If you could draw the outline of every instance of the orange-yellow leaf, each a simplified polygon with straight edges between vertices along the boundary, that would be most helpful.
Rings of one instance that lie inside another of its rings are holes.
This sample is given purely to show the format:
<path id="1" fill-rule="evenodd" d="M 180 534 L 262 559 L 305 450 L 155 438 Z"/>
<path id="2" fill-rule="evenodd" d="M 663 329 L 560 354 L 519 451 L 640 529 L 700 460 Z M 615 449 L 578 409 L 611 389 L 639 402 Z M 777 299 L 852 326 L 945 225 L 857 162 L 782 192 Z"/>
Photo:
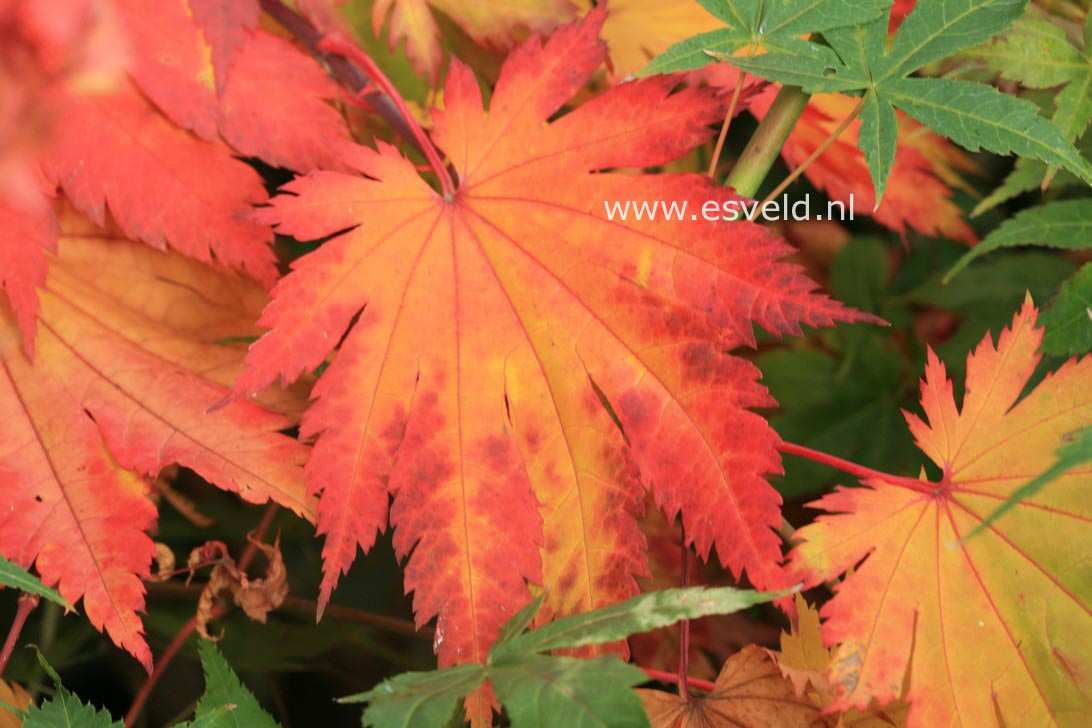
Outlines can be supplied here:
<path id="1" fill-rule="evenodd" d="M 642 689 L 638 691 L 653 728 L 710 728 L 724 726 L 743 728 L 821 728 L 834 725 L 834 721 L 824 719 L 819 710 L 808 698 L 797 694 L 791 682 L 782 675 L 777 666 L 761 647 L 750 645 L 734 655 L 724 665 L 709 695 L 686 700 L 678 695 L 657 690 Z"/>
<path id="2" fill-rule="evenodd" d="M 17 716 L 3 706 L 10 706 L 18 710 L 26 710 L 33 703 L 30 695 L 20 684 L 0 681 L 0 719 L 0 728 L 19 728 L 24 723 Z"/>
<path id="3" fill-rule="evenodd" d="M 1084 542 L 1092 512 L 1092 466 L 1074 468 L 966 543 L 958 543 L 1018 487 L 1048 468 L 1064 434 L 1092 424 L 1092 357 L 1070 360 L 1021 398 L 1038 362 L 1042 330 L 1035 328 L 1037 312 L 1029 299 L 995 346 L 988 335 L 968 358 L 966 395 L 958 408 L 943 364 L 930 352 L 921 396 L 927 420 L 906 416 L 920 447 L 943 472 L 939 483 L 895 484 L 876 477 L 860 488 L 840 489 L 815 504 L 830 514 L 796 532 L 803 542 L 790 557 L 809 585 L 830 579 L 864 562 L 836 588 L 837 595 L 821 610 L 825 643 L 839 645 L 827 673 L 839 694 L 835 708 L 865 707 L 874 699 L 884 703 L 900 696 L 909 669 L 910 726 L 995 726 L 999 714 L 1011 725 L 1085 725 L 1092 719 L 1089 701 L 1092 660 L 1089 571 Z"/>
<path id="4" fill-rule="evenodd" d="M 26 567 L 31 565 L 71 603 L 83 597 L 85 611 L 92 623 L 150 667 L 151 658 L 137 613 L 144 607 L 143 584 L 156 548 L 145 533 L 157 516 L 140 474 L 151 476 L 172 462 L 192 469 L 204 478 L 257 504 L 271 499 L 310 519 L 314 507 L 304 493 L 301 470 L 307 449 L 279 432 L 292 422 L 244 401 L 209 415 L 205 411 L 225 395 L 224 384 L 234 376 L 242 354 L 240 347 L 217 344 L 219 338 L 252 335 L 252 318 L 264 299 L 261 288 L 188 260 L 127 241 L 69 212 L 62 217 L 60 242 L 42 291 L 34 363 L 24 353 L 19 329 L 6 302 L 0 302 L 0 480 L 0 553 Z"/>
<path id="5" fill-rule="evenodd" d="M 449 198 L 431 188 L 411 162 L 390 147 L 349 149 L 345 159 L 361 176 L 323 171 L 290 183 L 260 218 L 303 240 L 339 234 L 304 259 L 277 286 L 260 323 L 273 330 L 254 345 L 235 391 L 255 393 L 278 378 L 290 381 L 341 347 L 317 384 L 301 432 L 318 438 L 307 468 L 310 492 L 321 493 L 319 529 L 325 535 L 323 601 L 361 548 L 368 549 L 386 522 L 389 496 L 396 553 L 407 560 L 406 579 L 421 623 L 439 614 L 436 641 L 442 664 L 483 659 L 500 626 L 529 599 L 528 581 L 548 589 L 547 614 L 565 614 L 609 604 L 635 592 L 634 574 L 644 572 L 643 542 L 634 519 L 647 487 L 671 519 L 681 511 L 691 541 L 705 558 L 715 543 L 721 561 L 762 588 L 785 585 L 777 533 L 780 499 L 764 478 L 780 469 L 775 433 L 751 408 L 773 404 L 754 366 L 728 352 L 754 340 L 753 322 L 778 336 L 859 316 L 820 294 L 798 267 L 780 261 L 791 249 L 757 224 L 698 220 L 608 221 L 603 202 L 622 200 L 686 200 L 696 215 L 705 199 L 722 204 L 734 196 L 700 176 L 610 173 L 611 168 L 662 165 L 707 139 L 724 106 L 705 90 L 673 91 L 678 79 L 660 77 L 618 87 L 551 123 L 547 122 L 602 64 L 606 49 L 595 39 L 604 14 L 598 10 L 582 23 L 559 30 L 545 46 L 535 37 L 507 59 L 486 115 L 477 82 L 463 64 L 453 63 L 445 90 L 446 110 L 433 120 L 437 141 L 450 157 L 460 183 Z"/>
<path id="6" fill-rule="evenodd" d="M 673 2 L 661 0 L 610 0 L 607 7 L 608 15 L 601 34 L 607 44 L 612 78 L 621 79 L 642 69 L 654 58 L 674 43 L 702 33 L 723 28 L 725 24 L 693 0 Z M 592 3 L 588 0 L 576 0 L 582 11 L 590 10 Z"/>
<path id="7" fill-rule="evenodd" d="M 819 613 L 798 594 L 796 598 L 797 620 L 791 633 L 782 632 L 780 642 L 780 652 L 770 652 L 784 675 L 792 682 L 797 695 L 807 694 L 818 708 L 827 709 L 834 703 L 837 696 L 825 672 L 830 662 L 831 652 L 824 644 L 821 633 Z M 895 728 L 906 725 L 907 704 L 899 702 L 881 708 L 874 706 L 868 711 L 851 710 L 837 716 L 839 726 L 851 726 L 855 728 Z"/>
<path id="8" fill-rule="evenodd" d="M 443 60 L 440 41 L 441 33 L 433 12 L 439 12 L 454 21 L 474 40 L 503 48 L 512 46 L 520 29 L 536 32 L 549 32 L 559 24 L 573 18 L 573 7 L 569 0 L 476 0 L 470 3 L 463 0 L 375 0 L 372 10 L 373 31 L 378 35 L 386 22 L 388 26 L 387 33 L 391 48 L 405 40 L 407 56 L 419 73 L 427 74 L 435 83 Z"/>

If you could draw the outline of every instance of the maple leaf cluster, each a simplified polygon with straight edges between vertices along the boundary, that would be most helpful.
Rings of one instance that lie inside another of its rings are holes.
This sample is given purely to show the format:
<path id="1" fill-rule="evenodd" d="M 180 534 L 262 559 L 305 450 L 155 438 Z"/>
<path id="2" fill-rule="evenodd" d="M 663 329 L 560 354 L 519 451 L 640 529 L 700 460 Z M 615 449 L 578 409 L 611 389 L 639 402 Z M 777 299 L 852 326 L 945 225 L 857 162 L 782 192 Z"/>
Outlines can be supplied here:
<path id="1" fill-rule="evenodd" d="M 778 603 L 799 621 L 776 655 L 751 645 L 730 658 L 702 701 L 645 690 L 640 696 L 654 725 L 763 721 L 789 725 L 854 724 L 987 725 L 999 712 L 1037 723 L 1087 714 L 1088 606 L 1082 554 L 1069 547 L 1086 514 L 1087 463 L 1022 502 L 1007 521 L 985 520 L 1022 484 L 1048 469 L 1061 436 L 1092 423 L 1092 360 L 1072 358 L 1029 389 L 1043 336 L 1030 297 L 996 343 L 988 335 L 969 358 L 962 405 L 932 348 L 921 389 L 925 418 L 906 416 L 918 446 L 942 472 L 935 482 L 860 469 L 862 487 L 836 489 L 813 504 L 825 513 L 796 532 L 790 554 L 783 555 L 780 439 L 759 411 L 777 405 L 744 348 L 838 323 L 883 323 L 824 294 L 773 230 L 747 220 L 607 218 L 605 203 L 640 199 L 726 207 L 743 199 L 733 189 L 671 166 L 712 140 L 731 106 L 764 118 L 779 88 L 725 65 L 678 74 L 631 77 L 671 44 L 724 25 L 700 5 L 618 0 L 608 3 L 519 0 L 503 7 L 445 0 L 376 0 L 370 22 L 443 97 L 429 112 L 411 110 L 374 62 L 342 37 L 335 3 L 299 0 L 295 10 L 267 0 L 66 0 L 47 11 L 37 0 L 0 0 L 0 556 L 36 573 L 151 671 L 141 616 L 156 549 L 155 476 L 176 464 L 250 503 L 275 503 L 312 522 L 323 540 L 319 616 L 355 560 L 389 528 L 419 628 L 433 620 L 440 667 L 485 663 L 510 618 L 540 600 L 519 630 L 620 603 L 659 581 L 679 521 L 683 545 L 761 592 L 836 583 L 819 616 L 802 601 Z M 833 199 L 853 198 L 883 226 L 971 243 L 977 239 L 952 196 L 979 167 L 940 136 L 891 108 L 897 147 L 880 207 L 854 122 L 804 174 Z M 221 561 L 201 600 L 197 626 L 205 637 L 217 594 L 228 593 L 258 620 L 286 600 L 286 566 L 274 546 L 265 580 L 250 578 L 217 540 L 193 556 Z M 806 162 L 852 112 L 849 96 L 815 94 L 780 152 L 791 168 Z M 449 22 L 472 41 L 506 53 L 486 96 L 472 67 L 444 53 Z M 404 147 L 358 124 L 368 93 L 404 126 Z M 466 705 L 470 718 L 487 723 L 498 703 L 480 676 Z M 276 234 L 315 246 L 289 264 L 274 245 Z M 366 89 L 341 84 L 338 69 L 364 70 Z M 628 652 L 625 642 L 587 644 L 581 653 Z M 899 1 L 890 19 L 893 31 L 914 5 Z M 295 175 L 271 197 L 266 181 Z M 983 644 L 997 661 L 980 665 Z"/>
<path id="2" fill-rule="evenodd" d="M 124 646 L 150 665 L 137 616 L 153 548 L 145 533 L 156 517 L 141 479 L 174 461 L 256 502 L 271 497 L 305 515 L 312 509 L 294 474 L 305 451 L 279 432 L 289 421 L 241 401 L 208 413 L 222 395 L 237 350 L 216 345 L 220 332 L 246 336 L 259 291 L 227 273 L 201 275 L 180 256 L 233 268 L 269 285 L 276 277 L 269 224 L 305 240 L 356 227 L 303 259 L 276 287 L 259 324 L 273 330 L 253 346 L 233 392 L 249 394 L 318 366 L 344 338 L 302 421 L 302 436 L 316 440 L 306 471 L 308 493 L 320 496 L 319 531 L 326 536 L 322 604 L 354 558 L 391 519 L 420 622 L 439 616 L 437 647 L 444 663 L 481 659 L 505 617 L 541 585 L 551 589 L 547 616 L 610 604 L 636 592 L 635 576 L 647 572 L 635 517 L 648 486 L 669 516 L 681 513 L 702 556 L 716 544 L 722 561 L 763 588 L 787 585 L 776 533 L 779 498 L 764 478 L 778 469 L 774 432 L 750 408 L 772 404 L 754 368 L 728 351 L 752 340 L 752 320 L 778 335 L 858 317 L 820 294 L 795 266 L 778 262 L 790 249 L 756 225 L 614 224 L 602 220 L 595 201 L 626 197 L 731 198 L 699 177 L 611 175 L 608 168 L 663 164 L 704 140 L 723 106 L 710 92 L 672 92 L 673 80 L 655 79 L 619 87 L 556 123 L 542 125 L 604 61 L 606 50 L 597 37 L 604 13 L 519 48 L 505 64 L 486 119 L 470 70 L 453 62 L 433 137 L 451 156 L 459 182 L 453 196 L 441 197 L 395 149 L 354 147 L 331 100 L 340 92 L 315 62 L 289 42 L 257 27 L 258 3 L 117 2 L 88 9 L 89 22 L 108 24 L 123 58 L 98 88 L 81 87 L 68 73 L 26 81 L 50 122 L 44 134 L 15 151 L 37 161 L 40 194 L 4 200 L 5 289 L 12 305 L 5 346 L 7 515 L 3 551 L 37 570 Z M 260 178 L 237 154 L 304 171 L 333 166 L 292 183 L 259 215 L 249 211 L 267 200 Z M 30 22 L 31 3 L 11 8 L 10 22 L 30 49 L 42 48 Z M 670 455 L 681 447 L 702 453 L 684 466 Z M 123 496 L 127 504 L 103 522 L 101 508 Z M 57 554 L 72 549 L 86 554 L 86 562 Z"/>
<path id="3" fill-rule="evenodd" d="M 176 462 L 252 502 L 275 501 L 310 519 L 315 508 L 304 492 L 301 469 L 308 450 L 283 432 L 294 423 L 271 398 L 269 410 L 244 401 L 211 415 L 205 411 L 225 395 L 242 351 L 219 340 L 256 335 L 253 321 L 266 301 L 262 288 L 226 271 L 234 267 L 269 285 L 277 277 L 271 230 L 246 218 L 253 205 L 268 200 L 261 177 L 236 155 L 255 156 L 305 170 L 335 160 L 328 144 L 349 134 L 337 111 L 326 102 L 340 92 L 318 64 L 290 43 L 258 28 L 258 2 L 68 2 L 63 9 L 20 0 L 0 6 L 3 30 L 3 118 L 15 129 L 38 129 L 33 135 L 6 137 L 0 163 L 13 171 L 0 197 L 0 281 L 4 290 L 3 364 L 0 551 L 17 562 L 31 564 L 72 603 L 82 597 L 88 618 L 152 669 L 139 617 L 154 547 L 147 533 L 157 514 L 143 479 Z M 292 100 L 289 115 L 270 102 Z"/>

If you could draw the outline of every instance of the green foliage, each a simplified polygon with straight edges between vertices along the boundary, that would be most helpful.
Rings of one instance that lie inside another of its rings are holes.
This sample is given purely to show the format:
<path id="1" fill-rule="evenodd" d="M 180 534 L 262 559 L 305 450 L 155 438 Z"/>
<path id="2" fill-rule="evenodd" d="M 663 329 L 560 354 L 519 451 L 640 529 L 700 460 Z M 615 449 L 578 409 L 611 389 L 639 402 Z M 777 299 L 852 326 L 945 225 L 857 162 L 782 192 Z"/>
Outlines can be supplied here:
<path id="1" fill-rule="evenodd" d="M 384 728 L 445 726 L 457 722 L 457 710 L 463 698 L 478 687 L 487 676 L 487 667 L 474 664 L 466 664 L 434 671 L 405 673 L 386 680 L 368 692 L 344 698 L 340 702 L 351 703 L 369 703 L 363 714 L 363 725 Z"/>
<path id="2" fill-rule="evenodd" d="M 40 706 L 31 706 L 21 714 L 24 728 L 119 728 L 123 725 L 121 721 L 115 721 L 107 711 L 97 709 L 91 705 L 84 703 L 62 685 L 59 675 L 39 652 L 38 659 L 41 667 L 54 683 L 56 690 L 52 697 L 42 702 Z"/>
<path id="3" fill-rule="evenodd" d="M 1006 221 L 960 258 L 944 277 L 943 282 L 947 283 L 966 268 L 971 262 L 988 253 L 1003 248 L 1028 245 L 1071 250 L 1084 250 L 1092 247 L 1092 200 L 1088 198 L 1053 202 L 1023 211 Z M 1045 353 L 1060 355 L 1084 354 L 1092 348 L 1092 319 L 1088 316 L 1092 304 L 1092 273 L 1087 265 L 1061 287 L 1052 305 L 1044 311 L 1041 321 L 1046 330 L 1042 348 Z"/>
<path id="4" fill-rule="evenodd" d="M 279 724 L 262 709 L 255 697 L 242 683 L 220 653 L 215 643 L 201 639 L 198 650 L 206 682 L 206 691 L 196 706 L 196 718 L 189 726 L 214 726 L 218 728 L 275 728 Z"/>
<path id="5" fill-rule="evenodd" d="M 970 57 L 979 59 L 1007 80 L 1014 81 L 1029 89 L 1049 89 L 1064 87 L 1054 95 L 1052 121 L 1066 140 L 1073 141 L 1080 138 L 1092 120 L 1092 48 L 1078 46 L 1067 37 L 1064 29 L 1052 23 L 1026 17 L 1017 21 L 1010 30 L 990 44 L 969 52 Z M 1085 39 L 1092 31 L 1092 13 L 1085 20 Z M 1044 176 L 1048 181 L 1054 174 L 1049 170 Z"/>
<path id="6" fill-rule="evenodd" d="M 0 556 L 0 585 L 21 590 L 27 593 L 35 594 L 61 605 L 67 610 L 74 610 L 73 606 L 59 594 L 56 590 L 44 585 L 39 579 L 17 565 Z"/>
<path id="7" fill-rule="evenodd" d="M 1039 115 L 1034 103 L 1012 97 L 988 85 L 947 79 L 908 78 L 916 70 L 1002 32 L 1021 15 L 1027 2 L 1019 0 L 921 0 L 905 21 L 890 48 L 884 52 L 885 19 L 871 20 L 823 34 L 827 45 L 803 41 L 758 57 L 739 57 L 718 51 L 714 56 L 749 72 L 785 84 L 801 86 L 807 93 L 857 91 L 864 95 L 860 144 L 873 178 L 877 200 L 881 200 L 896 151 L 897 125 L 893 123 L 895 107 L 972 152 L 983 149 L 1000 154 L 1014 154 L 1065 167 L 1092 184 L 1092 166 L 1081 157 L 1063 132 Z"/>
<path id="8" fill-rule="evenodd" d="M 1041 348 L 1044 353 L 1063 356 L 1082 355 L 1092 351 L 1092 264 L 1086 264 L 1078 272 L 1062 285 L 1052 305 L 1040 318 L 1046 330 Z"/>
<path id="9" fill-rule="evenodd" d="M 948 282 L 974 260 L 985 254 L 1000 248 L 1029 245 L 1076 250 L 1092 248 L 1092 198 L 1053 202 L 1020 212 L 993 231 L 959 260 L 945 276 L 944 281 Z"/>
<path id="10" fill-rule="evenodd" d="M 1053 465 L 1040 475 L 1018 488 L 989 516 L 962 540 L 967 541 L 987 529 L 994 522 L 1016 506 L 1022 501 L 1040 491 L 1052 481 L 1079 466 L 1092 462 L 1092 428 L 1087 428 L 1064 437 L 1068 441 L 1056 451 L 1057 460 Z"/>
<path id="11" fill-rule="evenodd" d="M 213 642 L 201 640 L 198 649 L 206 681 L 206 691 L 196 706 L 196 719 L 184 725 L 188 728 L 277 728 L 278 723 L 261 708 L 253 694 L 245 687 L 224 659 Z M 64 687 L 58 674 L 38 651 L 39 665 L 55 684 L 56 693 L 39 706 L 31 706 L 24 712 L 16 711 L 22 718 L 24 726 L 31 728 L 121 728 L 122 721 L 115 721 L 108 712 L 85 703 Z"/>
<path id="12" fill-rule="evenodd" d="M 877 63 L 877 80 L 892 80 L 904 77 L 932 62 L 948 57 L 967 47 L 986 41 L 1004 30 L 1022 15 L 1027 4 L 1026 0 L 920 0 L 903 23 L 889 51 Z"/>
<path id="13" fill-rule="evenodd" d="M 902 472 L 917 467 L 920 459 L 899 410 L 911 405 L 917 363 L 893 341 L 912 320 L 908 305 L 896 298 L 889 272 L 890 264 L 889 250 L 880 239 L 862 236 L 851 239 L 833 261 L 829 285 L 833 295 L 850 305 L 878 315 L 892 323 L 895 330 L 877 327 L 844 327 L 824 334 L 821 348 L 795 345 L 762 353 L 755 360 L 763 374 L 763 381 L 781 405 L 769 413 L 771 423 L 782 438 L 868 466 Z M 786 499 L 792 500 L 823 491 L 837 475 L 832 468 L 809 460 L 786 458 L 786 475 L 778 481 L 778 489 Z"/>
<path id="14" fill-rule="evenodd" d="M 623 662 L 615 656 L 606 656 L 590 659 L 526 655 L 499 661 L 490 668 L 489 675 L 498 698 L 505 707 L 514 726 L 535 726 L 545 724 L 578 728 L 609 727 L 625 728 L 647 724 L 647 717 L 636 694 L 629 689 L 648 680 L 639 668 Z"/>
<path id="15" fill-rule="evenodd" d="M 344 698 L 342 702 L 368 704 L 363 716 L 363 724 L 380 728 L 444 726 L 458 720 L 460 701 L 488 678 L 514 726 L 538 726 L 549 715 L 551 724 L 571 726 L 647 726 L 647 718 L 635 693 L 630 688 L 647 680 L 643 672 L 612 655 L 589 660 L 545 655 L 552 650 L 608 643 L 688 619 L 715 614 L 728 614 L 784 595 L 725 588 L 691 588 L 652 592 L 602 609 L 558 620 L 524 633 L 541 606 L 541 596 L 511 618 L 491 650 L 486 665 L 462 665 L 435 671 L 406 673 L 387 680 L 368 692 Z"/>
<path id="16" fill-rule="evenodd" d="M 692 619 L 715 614 L 728 614 L 768 601 L 781 595 L 726 588 L 711 589 L 692 588 L 667 590 L 636 596 L 624 602 L 559 620 L 522 634 L 494 647 L 490 654 L 491 659 L 519 653 L 539 653 L 560 649 L 612 642 L 636 634 L 671 625 L 683 619 Z"/>
<path id="17" fill-rule="evenodd" d="M 825 31 L 878 17 L 890 7 L 890 0 L 697 0 L 704 8 L 725 23 L 725 28 L 701 34 L 673 45 L 652 61 L 639 75 L 647 75 L 700 68 L 711 62 L 710 52 L 731 54 L 745 47 L 791 53 L 810 47 L 799 41 L 797 36 Z"/>
<path id="18" fill-rule="evenodd" d="M 910 303 L 932 307 L 952 314 L 961 320 L 961 326 L 953 335 L 934 347 L 938 355 L 949 364 L 949 370 L 954 371 L 956 366 L 987 332 L 999 332 L 1006 324 L 1007 312 L 1017 308 L 1029 292 L 1036 302 L 1048 302 L 1062 283 L 1074 273 L 1075 267 L 1072 263 L 1049 253 L 1037 251 L 1020 251 L 1004 256 L 991 257 L 963 272 L 958 281 L 945 286 L 942 272 L 935 272 L 905 295 Z"/>

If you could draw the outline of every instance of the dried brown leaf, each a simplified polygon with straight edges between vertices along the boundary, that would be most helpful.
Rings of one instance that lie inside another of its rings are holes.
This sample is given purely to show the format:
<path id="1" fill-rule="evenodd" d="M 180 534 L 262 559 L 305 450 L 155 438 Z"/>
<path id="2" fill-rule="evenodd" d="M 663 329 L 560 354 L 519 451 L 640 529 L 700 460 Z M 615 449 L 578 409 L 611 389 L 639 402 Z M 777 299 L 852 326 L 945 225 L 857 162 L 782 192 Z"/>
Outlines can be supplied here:
<path id="1" fill-rule="evenodd" d="M 264 577 L 252 578 L 239 569 L 224 543 L 219 541 L 210 541 L 192 551 L 188 560 L 191 579 L 196 569 L 211 562 L 215 562 L 206 585 L 200 596 L 197 609 L 197 631 L 204 639 L 217 640 L 223 635 L 213 637 L 208 631 L 208 623 L 213 619 L 213 609 L 217 598 L 227 593 L 238 606 L 252 619 L 264 623 L 269 612 L 279 607 L 288 595 L 287 574 L 279 547 L 279 539 L 271 545 L 250 541 L 265 554 L 269 562 Z"/>
<path id="2" fill-rule="evenodd" d="M 807 698 L 797 694 L 791 682 L 785 678 L 765 650 L 755 645 L 750 645 L 734 655 L 725 663 L 710 693 L 704 697 L 685 699 L 677 695 L 655 690 L 638 690 L 653 728 L 718 728 L 722 726 L 738 728 L 831 728 L 835 719 L 821 716 L 819 708 Z"/>

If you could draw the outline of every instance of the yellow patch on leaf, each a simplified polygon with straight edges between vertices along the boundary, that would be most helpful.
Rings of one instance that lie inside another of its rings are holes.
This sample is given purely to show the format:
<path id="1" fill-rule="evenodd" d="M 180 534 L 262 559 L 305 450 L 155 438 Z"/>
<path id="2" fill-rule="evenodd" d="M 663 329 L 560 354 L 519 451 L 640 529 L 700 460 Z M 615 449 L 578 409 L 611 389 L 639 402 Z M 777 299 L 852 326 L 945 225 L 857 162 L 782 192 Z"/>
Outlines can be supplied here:
<path id="1" fill-rule="evenodd" d="M 770 651 L 771 657 L 776 661 L 785 677 L 791 681 L 798 695 L 807 695 L 819 709 L 827 709 L 835 702 L 837 695 L 826 673 L 830 663 L 832 651 L 824 645 L 820 627 L 819 612 L 797 593 L 796 598 L 797 621 L 791 633 L 782 632 L 780 643 L 780 652 Z M 868 711 L 851 710 L 838 715 L 838 726 L 852 726 L 856 728 L 895 728 L 905 725 L 908 706 L 902 703 L 893 703 L 883 708 L 872 705 Z"/>
<path id="2" fill-rule="evenodd" d="M 620 79 L 637 72 L 672 44 L 701 33 L 723 28 L 725 24 L 694 1 L 634 0 L 610 0 L 607 7 L 608 15 L 601 34 L 608 46 L 612 77 Z M 587 0 L 578 0 L 582 12 L 590 9 L 591 3 Z"/>

